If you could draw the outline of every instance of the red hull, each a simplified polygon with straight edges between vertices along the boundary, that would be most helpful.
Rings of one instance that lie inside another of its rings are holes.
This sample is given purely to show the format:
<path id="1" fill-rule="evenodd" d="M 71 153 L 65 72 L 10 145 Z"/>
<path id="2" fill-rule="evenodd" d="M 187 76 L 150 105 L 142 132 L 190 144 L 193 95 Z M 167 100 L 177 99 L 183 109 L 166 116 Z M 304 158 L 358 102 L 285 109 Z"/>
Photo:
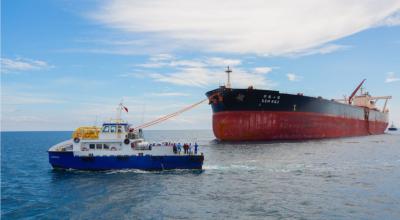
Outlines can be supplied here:
<path id="1" fill-rule="evenodd" d="M 227 112 L 219 112 L 213 114 L 213 130 L 216 137 L 221 140 L 230 141 L 246 141 L 269 140 L 298 140 L 309 139 L 332 138 L 354 136 L 359 136 L 384 133 L 384 132 L 389 123 L 380 121 L 368 121 L 322 114 L 305 112 L 282 112 L 260 111 L 231 111 Z"/>

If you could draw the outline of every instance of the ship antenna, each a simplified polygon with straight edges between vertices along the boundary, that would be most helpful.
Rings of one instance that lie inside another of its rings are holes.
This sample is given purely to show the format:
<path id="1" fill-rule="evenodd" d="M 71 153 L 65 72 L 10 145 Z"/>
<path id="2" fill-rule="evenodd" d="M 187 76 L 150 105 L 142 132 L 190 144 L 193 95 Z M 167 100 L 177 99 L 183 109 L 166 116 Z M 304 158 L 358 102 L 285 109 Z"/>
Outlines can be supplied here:
<path id="1" fill-rule="evenodd" d="M 118 106 L 117 111 L 117 116 L 116 121 L 117 123 L 121 123 L 122 121 L 122 116 L 121 118 L 122 114 L 122 110 L 126 109 L 126 108 L 123 103 L 123 99 L 122 98 Z"/>
<path id="2" fill-rule="evenodd" d="M 98 115 L 96 115 L 94 125 L 96 128 L 98 124 Z"/>
<path id="3" fill-rule="evenodd" d="M 118 106 L 117 111 L 117 117 L 116 120 L 118 124 L 121 120 L 121 115 L 123 104 L 122 103 L 122 99 Z"/>
<path id="4" fill-rule="evenodd" d="M 230 74 L 232 71 L 229 66 L 227 66 L 227 70 L 225 71 L 227 74 L 227 83 L 226 87 L 229 88 L 231 88 L 230 75 Z"/>

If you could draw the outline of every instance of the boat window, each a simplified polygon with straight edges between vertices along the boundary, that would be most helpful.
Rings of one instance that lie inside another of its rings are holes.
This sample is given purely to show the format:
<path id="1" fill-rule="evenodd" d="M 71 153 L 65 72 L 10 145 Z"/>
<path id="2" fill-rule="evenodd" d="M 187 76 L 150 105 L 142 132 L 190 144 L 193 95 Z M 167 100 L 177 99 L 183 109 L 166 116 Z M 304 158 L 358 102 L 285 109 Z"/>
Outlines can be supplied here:
<path id="1" fill-rule="evenodd" d="M 102 149 L 102 144 L 96 144 L 96 149 Z"/>
<path id="2" fill-rule="evenodd" d="M 109 132 L 109 126 L 104 126 L 103 128 L 103 132 Z"/>
<path id="3" fill-rule="evenodd" d="M 103 149 L 108 149 L 106 150 L 110 149 L 109 145 L 107 144 L 103 144 Z"/>
<path id="4" fill-rule="evenodd" d="M 122 126 L 118 125 L 120 126 L 117 126 L 117 131 L 118 133 L 122 133 Z"/>
<path id="5" fill-rule="evenodd" d="M 89 148 L 91 149 L 95 149 L 95 144 L 89 144 Z"/>
<path id="6" fill-rule="evenodd" d="M 112 126 L 110 126 L 110 132 L 113 133 L 116 131 L 116 126 L 114 125 Z"/>

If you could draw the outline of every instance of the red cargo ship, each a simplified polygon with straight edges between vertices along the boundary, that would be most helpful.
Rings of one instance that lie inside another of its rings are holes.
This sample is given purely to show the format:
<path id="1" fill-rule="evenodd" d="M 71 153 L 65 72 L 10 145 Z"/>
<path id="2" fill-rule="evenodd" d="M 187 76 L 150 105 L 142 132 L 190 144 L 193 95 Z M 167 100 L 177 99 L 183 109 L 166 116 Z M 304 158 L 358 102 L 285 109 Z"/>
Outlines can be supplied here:
<path id="1" fill-rule="evenodd" d="M 231 71 L 228 66 L 227 72 L 228 76 L 228 81 L 226 85 L 206 93 L 213 111 L 213 132 L 217 139 L 225 141 L 254 141 L 277 140 L 297 140 L 331 138 L 379 134 L 383 134 L 388 125 L 388 115 L 387 102 L 392 96 L 374 97 L 360 89 L 365 80 L 362 81 L 348 98 L 332 100 L 328 100 L 320 97 L 312 97 L 301 94 L 287 94 L 272 90 L 260 90 L 250 87 L 246 89 L 237 89 L 231 88 L 230 81 L 230 75 Z M 385 101 L 382 109 L 376 108 L 376 102 L 381 99 Z"/>

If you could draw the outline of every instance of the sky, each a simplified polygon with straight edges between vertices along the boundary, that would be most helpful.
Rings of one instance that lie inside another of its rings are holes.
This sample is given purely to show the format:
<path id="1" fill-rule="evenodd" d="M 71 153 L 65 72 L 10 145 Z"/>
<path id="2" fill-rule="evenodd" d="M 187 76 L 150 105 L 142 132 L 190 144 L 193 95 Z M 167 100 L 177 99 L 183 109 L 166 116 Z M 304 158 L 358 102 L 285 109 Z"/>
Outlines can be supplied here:
<path id="1" fill-rule="evenodd" d="M 269 89 L 290 93 L 303 93 L 310 96 L 321 96 L 328 99 L 348 96 L 362 79 L 366 78 L 365 89 L 375 96 L 392 95 L 393 99 L 389 101 L 390 119 L 400 127 L 400 0 L 301 0 L 297 1 L 253 0 L 218 1 L 206 0 L 199 1 L 189 0 L 115 0 L 105 1 L 85 0 L 79 1 L 55 0 L 28 1 L 22 0 L 2 0 L 1 5 L 1 131 L 60 130 L 72 130 L 79 126 L 100 124 L 115 117 L 117 105 L 122 101 L 129 111 L 123 114 L 123 118 L 136 125 L 179 110 L 205 98 L 204 93 L 225 84 L 226 78 L 224 71 L 228 64 L 232 69 L 232 87 L 245 88 L 251 85 L 258 89 Z M 206 103 L 177 117 L 147 129 L 211 129 L 212 114 L 210 106 Z"/>

